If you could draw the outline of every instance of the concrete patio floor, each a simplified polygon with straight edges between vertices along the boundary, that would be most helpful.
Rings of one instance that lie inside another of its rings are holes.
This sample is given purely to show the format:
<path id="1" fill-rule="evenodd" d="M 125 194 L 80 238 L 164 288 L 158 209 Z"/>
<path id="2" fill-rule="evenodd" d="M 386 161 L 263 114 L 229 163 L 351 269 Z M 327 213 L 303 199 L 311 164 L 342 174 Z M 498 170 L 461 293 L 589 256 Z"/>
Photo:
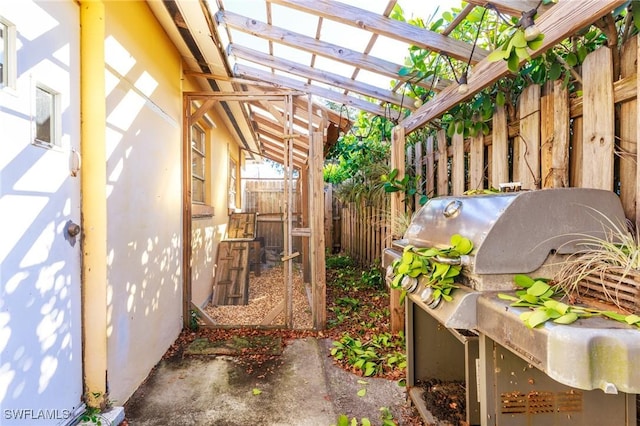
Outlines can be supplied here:
<path id="1" fill-rule="evenodd" d="M 369 418 L 373 425 L 382 424 L 380 408 L 385 407 L 391 410 L 397 423 L 401 424 L 402 414 L 408 412 L 405 389 L 396 382 L 383 379 L 365 378 L 347 372 L 334 364 L 329 354 L 331 339 L 304 338 L 290 341 L 275 362 L 251 369 L 245 358 L 229 355 L 186 356 L 173 360 L 163 360 L 125 405 L 125 415 L 129 425 L 135 426 L 212 425 L 220 426 L 249 425 L 292 425 L 327 426 L 335 424 L 342 413 L 359 421 L 364 417 Z M 357 394 L 365 388 L 363 397 Z"/>

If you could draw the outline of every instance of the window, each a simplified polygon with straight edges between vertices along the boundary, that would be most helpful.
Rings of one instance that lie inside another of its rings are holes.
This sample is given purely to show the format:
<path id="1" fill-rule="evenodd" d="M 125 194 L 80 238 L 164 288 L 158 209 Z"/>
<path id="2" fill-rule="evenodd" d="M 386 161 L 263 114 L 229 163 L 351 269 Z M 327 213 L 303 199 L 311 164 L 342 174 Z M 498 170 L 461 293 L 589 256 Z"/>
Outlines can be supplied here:
<path id="1" fill-rule="evenodd" d="M 232 159 L 230 159 L 229 168 L 229 184 L 228 201 L 230 209 L 236 209 L 236 191 L 237 179 L 236 162 Z"/>
<path id="2" fill-rule="evenodd" d="M 15 26 L 11 24 L 0 16 L 0 88 L 9 87 L 15 89 L 16 73 L 16 54 L 15 41 L 16 33 Z"/>
<path id="3" fill-rule="evenodd" d="M 205 191 L 206 185 L 205 186 L 206 147 L 205 131 L 197 126 L 192 126 L 191 131 L 192 170 L 192 202 L 197 203 L 205 203 Z"/>
<path id="4" fill-rule="evenodd" d="M 33 115 L 34 137 L 34 143 L 46 147 L 52 147 L 60 144 L 60 94 L 38 84 L 35 89 L 35 110 Z"/>

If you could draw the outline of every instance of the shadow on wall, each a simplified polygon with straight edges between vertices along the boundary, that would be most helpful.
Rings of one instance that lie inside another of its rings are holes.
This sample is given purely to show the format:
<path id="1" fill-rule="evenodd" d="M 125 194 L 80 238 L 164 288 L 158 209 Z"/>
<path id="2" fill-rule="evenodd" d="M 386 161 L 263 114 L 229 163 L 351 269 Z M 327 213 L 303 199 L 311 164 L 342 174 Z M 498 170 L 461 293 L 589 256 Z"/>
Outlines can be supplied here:
<path id="1" fill-rule="evenodd" d="M 56 424 L 71 417 L 80 404 L 82 391 L 80 281 L 80 235 L 74 239 L 66 231 L 68 223 L 80 223 L 79 178 L 71 178 L 69 167 L 71 149 L 78 149 L 79 141 L 78 29 L 77 5 L 67 2 L 53 2 L 37 5 L 26 0 L 19 8 L 0 7 L 0 15 L 16 24 L 17 88 L 11 96 L 0 93 L 0 119 L 4 141 L 0 146 L 0 209 L 2 213 L 0 255 L 0 414 L 0 424 L 30 424 L 39 415 L 39 425 Z M 45 85 L 60 95 L 61 137 L 52 148 L 32 145 L 32 106 L 36 85 Z"/>
<path id="2" fill-rule="evenodd" d="M 107 107 L 107 249 L 108 259 L 107 318 L 108 358 L 110 398 L 117 403 L 124 403 L 175 339 L 182 328 L 182 259 L 181 126 L 173 117 L 180 117 L 181 105 L 181 94 L 171 92 L 171 85 L 162 83 L 164 77 L 143 57 L 136 57 L 125 47 L 127 40 L 119 39 L 117 34 L 109 34 L 105 40 Z"/>

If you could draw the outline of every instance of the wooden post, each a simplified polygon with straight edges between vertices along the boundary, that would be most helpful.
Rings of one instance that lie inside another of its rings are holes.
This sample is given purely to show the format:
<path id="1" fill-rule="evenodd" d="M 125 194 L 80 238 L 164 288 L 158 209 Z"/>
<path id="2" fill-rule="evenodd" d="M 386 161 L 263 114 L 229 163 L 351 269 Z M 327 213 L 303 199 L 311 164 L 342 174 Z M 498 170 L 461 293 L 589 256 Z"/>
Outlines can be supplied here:
<path id="1" fill-rule="evenodd" d="M 324 203 L 325 218 L 324 216 L 324 225 L 325 243 L 327 248 L 332 252 L 333 244 L 333 227 L 334 223 L 333 214 L 333 203 L 332 184 L 328 183 L 324 185 L 325 192 Z"/>
<path id="2" fill-rule="evenodd" d="M 314 131 L 310 142 L 309 175 L 311 184 L 310 209 L 312 213 L 310 224 L 311 231 L 310 242 L 311 252 L 312 286 L 313 302 L 312 311 L 313 323 L 316 330 L 324 329 L 326 325 L 326 278 L 324 225 L 324 193 L 323 170 L 323 133 Z"/>
<path id="3" fill-rule="evenodd" d="M 470 142 L 469 164 L 470 168 L 469 172 L 470 180 L 470 184 L 469 189 L 484 189 L 484 137 L 482 133 L 480 133 L 474 137 L 471 137 Z"/>
<path id="4" fill-rule="evenodd" d="M 309 166 L 308 164 L 300 170 L 299 186 L 298 184 L 299 192 L 298 190 L 302 216 L 302 220 L 299 226 L 303 228 L 308 227 L 310 222 L 309 211 L 310 213 L 309 204 Z M 310 251 L 310 240 L 306 237 L 301 237 L 301 245 L 300 249 L 302 254 L 303 280 L 306 284 L 311 282 Z"/>
<path id="5" fill-rule="evenodd" d="M 452 176 L 451 180 L 452 186 L 452 193 L 457 196 L 462 195 L 465 190 L 465 177 L 464 144 L 464 138 L 462 133 L 455 132 L 453 136 L 452 141 L 453 156 L 452 161 Z"/>
<path id="6" fill-rule="evenodd" d="M 554 81 L 553 86 L 554 126 L 552 153 L 552 188 L 569 187 L 569 148 L 570 126 L 569 111 L 570 113 L 568 90 L 562 81 Z"/>
<path id="7" fill-rule="evenodd" d="M 426 143 L 426 194 L 430 197 L 434 196 L 435 186 L 435 179 L 434 156 L 434 143 L 433 136 L 429 136 Z"/>
<path id="8" fill-rule="evenodd" d="M 414 146 L 415 153 L 414 162 L 414 167 L 416 176 L 420 176 L 422 182 L 418 182 L 418 190 L 414 198 L 414 204 L 416 212 L 420 207 L 420 201 L 421 195 L 424 190 L 424 182 L 425 176 L 423 172 L 423 165 L 424 163 L 422 155 L 422 145 L 423 143 L 421 139 Z"/>
<path id="9" fill-rule="evenodd" d="M 437 186 L 437 196 L 443 196 L 448 195 L 449 191 L 449 178 L 448 165 L 447 142 L 445 130 L 439 130 L 437 133 L 438 157 L 437 168 L 438 179 Z"/>
<path id="10" fill-rule="evenodd" d="M 621 153 L 619 163 L 620 183 L 620 197 L 626 217 L 634 223 L 638 223 L 638 217 L 636 214 L 637 184 L 636 180 L 637 172 L 637 138 L 638 131 L 637 114 L 637 98 L 620 104 L 620 149 Z M 637 37 L 633 37 L 626 42 L 622 47 L 621 58 L 621 78 L 632 76 L 636 73 L 636 66 L 638 45 L 638 41 Z"/>
<path id="11" fill-rule="evenodd" d="M 588 55 L 583 64 L 583 124 L 584 134 L 583 138 L 582 177 L 582 187 L 613 190 L 614 158 L 614 125 L 613 74 L 613 63 L 611 49 L 603 46 Z"/>
<path id="12" fill-rule="evenodd" d="M 405 136 L 403 127 L 395 126 L 392 132 L 391 161 L 391 169 L 398 169 L 398 177 L 403 177 L 405 174 Z M 391 289 L 390 292 L 390 314 L 391 332 L 394 333 L 404 330 L 404 308 L 400 303 L 400 291 Z M 398 224 L 405 213 L 404 194 L 397 192 L 391 193 L 391 225 L 392 239 L 396 239 L 401 237 Z"/>
<path id="13" fill-rule="evenodd" d="M 549 81 L 544 84 L 544 92 L 540 99 L 540 115 L 541 119 L 540 128 L 541 152 L 540 156 L 541 160 L 541 188 L 553 188 L 553 177 L 552 152 L 554 144 L 554 103 L 553 82 Z"/>
<path id="14" fill-rule="evenodd" d="M 509 178 L 508 153 L 508 132 L 506 114 L 505 108 L 498 106 L 495 111 L 493 117 L 492 150 L 492 165 L 491 186 L 495 188 L 499 188 L 500 183 L 508 182 Z"/>
<path id="15" fill-rule="evenodd" d="M 517 140 L 520 148 L 518 157 L 519 161 L 519 179 L 522 185 L 522 189 L 535 189 L 540 187 L 540 85 L 531 85 L 524 89 L 520 97 L 519 111 L 520 123 L 520 134 Z"/>

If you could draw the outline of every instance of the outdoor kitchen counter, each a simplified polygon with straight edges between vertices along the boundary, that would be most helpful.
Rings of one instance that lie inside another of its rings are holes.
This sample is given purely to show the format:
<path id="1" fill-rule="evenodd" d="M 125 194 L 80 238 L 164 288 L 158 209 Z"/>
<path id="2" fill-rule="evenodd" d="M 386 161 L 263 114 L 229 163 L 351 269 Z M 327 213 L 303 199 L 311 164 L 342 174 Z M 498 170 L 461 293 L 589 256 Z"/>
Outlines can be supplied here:
<path id="1" fill-rule="evenodd" d="M 614 394 L 619 391 L 634 394 L 640 393 L 640 329 L 603 318 L 580 319 L 571 325 L 562 325 L 548 322 L 534 329 L 528 328 L 518 316 L 527 309 L 511 307 L 508 302 L 498 298 L 496 293 L 484 293 L 478 298 L 477 311 L 477 330 L 516 354 L 521 358 L 544 372 L 550 377 L 560 383 L 583 390 L 601 389 L 606 393 Z"/>

